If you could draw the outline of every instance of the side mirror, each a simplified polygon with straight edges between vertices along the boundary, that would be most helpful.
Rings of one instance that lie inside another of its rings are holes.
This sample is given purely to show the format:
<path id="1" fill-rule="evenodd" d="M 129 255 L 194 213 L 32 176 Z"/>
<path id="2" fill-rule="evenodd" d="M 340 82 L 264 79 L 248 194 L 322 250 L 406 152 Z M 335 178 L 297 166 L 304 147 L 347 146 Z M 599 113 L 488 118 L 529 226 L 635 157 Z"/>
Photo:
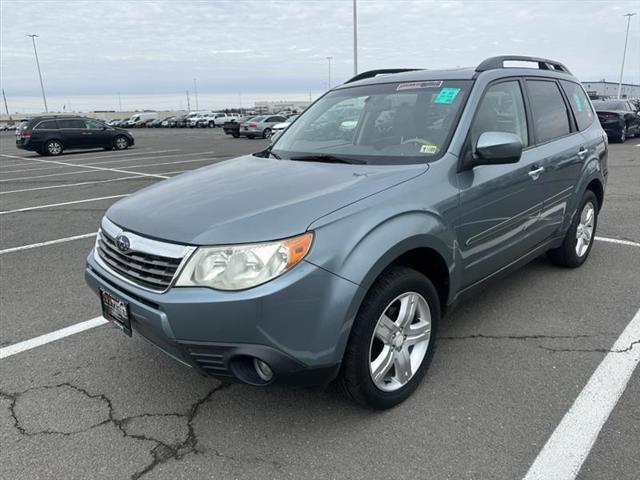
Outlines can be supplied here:
<path id="1" fill-rule="evenodd" d="M 521 156 L 523 147 L 519 137 L 515 134 L 504 132 L 484 132 L 479 138 L 476 145 L 474 157 L 472 163 L 472 167 L 478 165 L 509 164 L 518 162 Z"/>

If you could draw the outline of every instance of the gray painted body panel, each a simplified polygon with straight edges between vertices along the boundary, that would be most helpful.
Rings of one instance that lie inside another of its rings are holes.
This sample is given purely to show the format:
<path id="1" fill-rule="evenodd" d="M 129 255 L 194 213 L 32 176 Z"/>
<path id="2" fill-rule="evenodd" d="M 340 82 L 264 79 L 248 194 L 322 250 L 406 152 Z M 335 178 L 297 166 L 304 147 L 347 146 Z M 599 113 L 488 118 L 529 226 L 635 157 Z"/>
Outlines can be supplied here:
<path id="1" fill-rule="evenodd" d="M 259 242 L 289 237 L 305 232 L 310 223 L 319 217 L 423 173 L 427 169 L 426 165 L 380 166 L 334 164 L 280 160 L 246 156 L 201 168 L 149 187 L 113 205 L 106 214 L 109 219 L 124 229 L 152 237 L 178 243 L 197 245 L 218 245 Z"/>

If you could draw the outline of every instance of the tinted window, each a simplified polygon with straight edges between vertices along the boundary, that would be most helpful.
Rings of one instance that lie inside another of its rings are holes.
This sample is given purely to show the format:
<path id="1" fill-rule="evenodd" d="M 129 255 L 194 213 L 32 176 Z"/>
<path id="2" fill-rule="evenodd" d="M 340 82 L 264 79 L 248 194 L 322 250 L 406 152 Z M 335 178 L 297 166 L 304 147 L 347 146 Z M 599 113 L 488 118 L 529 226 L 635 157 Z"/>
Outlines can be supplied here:
<path id="1" fill-rule="evenodd" d="M 96 130 L 101 130 L 103 129 L 105 125 L 101 122 L 96 120 L 90 119 L 86 119 L 88 120 L 85 120 L 86 127 L 87 129 Z"/>
<path id="2" fill-rule="evenodd" d="M 474 147 L 483 132 L 503 132 L 512 133 L 518 136 L 524 146 L 528 146 L 528 137 L 526 117 L 521 89 L 518 81 L 509 81 L 494 85 L 488 88 L 478 108 L 471 131 L 471 137 Z"/>
<path id="3" fill-rule="evenodd" d="M 603 109 L 616 110 L 627 110 L 626 102 L 613 100 L 607 100 L 603 101 L 597 101 L 593 103 L 597 110 Z"/>
<path id="4" fill-rule="evenodd" d="M 37 124 L 35 128 L 36 130 L 51 129 L 56 129 L 58 128 L 56 123 L 55 120 L 50 120 L 48 121 L 44 121 Z"/>
<path id="5" fill-rule="evenodd" d="M 579 130 L 583 130 L 589 126 L 594 120 L 595 116 L 592 110 L 590 103 L 581 86 L 572 82 L 562 80 L 561 83 L 569 100 L 570 105 L 577 122 Z"/>
<path id="6" fill-rule="evenodd" d="M 60 128 L 64 128 L 83 129 L 85 128 L 85 124 L 83 120 L 77 119 L 65 119 L 61 120 L 58 120 L 58 124 Z"/>
<path id="7" fill-rule="evenodd" d="M 526 82 L 529 94 L 537 143 L 543 143 L 566 135 L 570 133 L 570 124 L 565 103 L 560 91 L 556 83 L 549 81 L 536 81 L 530 80 Z"/>

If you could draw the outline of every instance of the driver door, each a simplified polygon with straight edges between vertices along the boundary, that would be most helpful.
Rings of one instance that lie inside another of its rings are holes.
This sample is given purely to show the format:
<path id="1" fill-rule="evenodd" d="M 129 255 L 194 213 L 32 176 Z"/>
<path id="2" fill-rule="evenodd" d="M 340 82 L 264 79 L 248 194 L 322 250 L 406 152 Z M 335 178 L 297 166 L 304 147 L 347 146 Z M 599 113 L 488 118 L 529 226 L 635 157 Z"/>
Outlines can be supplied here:
<path id="1" fill-rule="evenodd" d="M 482 165 L 457 173 L 461 214 L 455 224 L 464 271 L 465 287 L 478 282 L 524 255 L 545 238 L 538 228 L 543 202 L 543 191 L 539 184 L 539 159 L 534 150 L 527 148 L 530 144 L 530 129 L 528 124 L 522 86 L 520 80 L 510 79 L 492 84 L 487 88 L 479 105 L 469 133 L 468 147 L 464 154 L 471 155 L 481 133 L 492 131 L 513 133 L 520 137 L 524 149 L 520 160 L 515 164 Z"/>

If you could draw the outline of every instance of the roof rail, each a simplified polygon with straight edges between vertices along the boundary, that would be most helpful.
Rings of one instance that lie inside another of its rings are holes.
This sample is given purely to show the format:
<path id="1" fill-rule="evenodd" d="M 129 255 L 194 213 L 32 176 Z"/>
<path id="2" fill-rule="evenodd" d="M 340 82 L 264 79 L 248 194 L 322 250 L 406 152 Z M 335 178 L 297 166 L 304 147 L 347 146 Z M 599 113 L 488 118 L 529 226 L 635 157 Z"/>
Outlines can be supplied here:
<path id="1" fill-rule="evenodd" d="M 395 69 L 382 69 L 372 70 L 366 71 L 356 75 L 345 82 L 344 84 L 346 84 L 365 79 L 374 77 L 378 75 L 389 74 L 394 74 L 412 71 L 422 70 L 421 69 L 411 68 L 397 68 Z"/>
<path id="2" fill-rule="evenodd" d="M 548 70 L 557 71 L 569 74 L 571 73 L 566 66 L 559 62 L 543 58 L 525 56 L 508 55 L 504 56 L 498 56 L 489 58 L 480 63 L 476 68 L 476 72 L 480 72 L 494 69 L 509 68 L 504 66 L 504 61 L 517 61 L 537 63 L 540 70 Z"/>

